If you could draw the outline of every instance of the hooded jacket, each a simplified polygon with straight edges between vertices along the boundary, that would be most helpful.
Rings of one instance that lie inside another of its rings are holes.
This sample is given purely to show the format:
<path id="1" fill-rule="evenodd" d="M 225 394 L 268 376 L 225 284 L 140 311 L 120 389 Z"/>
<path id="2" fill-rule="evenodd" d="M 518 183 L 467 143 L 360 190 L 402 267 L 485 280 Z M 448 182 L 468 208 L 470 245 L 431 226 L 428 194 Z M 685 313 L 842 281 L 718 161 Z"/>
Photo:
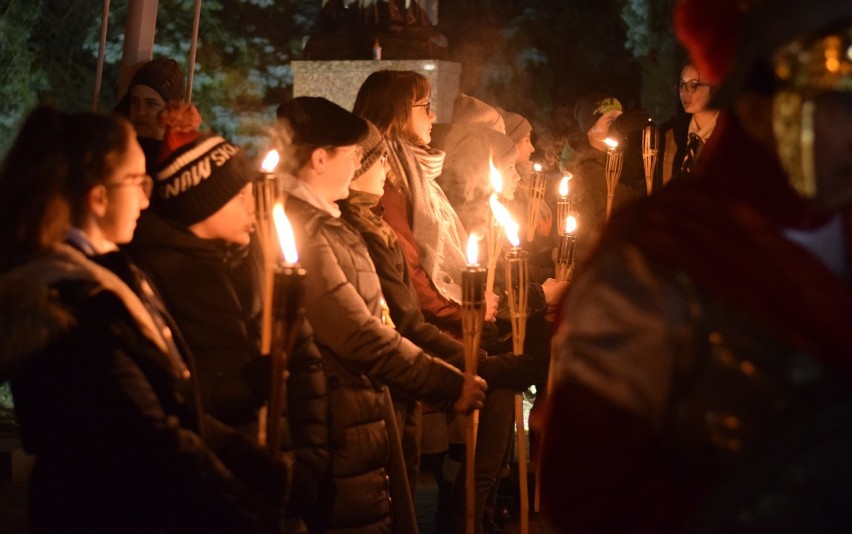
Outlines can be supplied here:
<path id="1" fill-rule="evenodd" d="M 30 527 L 33 532 L 83 532 L 260 531 L 260 527 L 250 510 L 245 489 L 199 436 L 199 417 L 187 364 L 169 356 L 163 336 L 135 294 L 113 274 L 66 245 L 57 245 L 51 252 L 0 275 L 0 379 L 10 381 L 24 449 L 37 457 L 30 485 Z"/>
<path id="2" fill-rule="evenodd" d="M 256 435 L 257 410 L 268 398 L 270 383 L 269 359 L 259 355 L 260 262 L 254 254 L 260 249 L 237 250 L 220 241 L 200 239 L 182 225 L 147 211 L 140 219 L 129 252 L 157 287 L 195 358 L 202 398 L 207 411 L 216 418 L 252 436 Z M 309 513 L 315 503 L 320 481 L 325 475 L 328 464 L 327 394 L 320 357 L 313 342 L 310 326 L 303 321 L 295 349 L 289 354 L 282 448 L 293 452 L 296 459 L 290 512 L 300 515 Z"/>

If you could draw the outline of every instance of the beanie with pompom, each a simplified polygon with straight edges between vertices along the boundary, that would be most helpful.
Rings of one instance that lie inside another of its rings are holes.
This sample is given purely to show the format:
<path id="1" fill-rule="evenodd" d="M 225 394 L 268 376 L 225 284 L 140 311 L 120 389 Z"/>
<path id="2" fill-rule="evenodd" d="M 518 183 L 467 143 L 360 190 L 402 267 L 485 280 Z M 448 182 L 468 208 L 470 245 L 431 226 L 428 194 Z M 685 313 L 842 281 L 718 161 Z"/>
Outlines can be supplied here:
<path id="1" fill-rule="evenodd" d="M 254 169 L 245 154 L 236 146 L 219 136 L 197 131 L 202 121 L 199 112 L 192 104 L 172 103 L 160 113 L 159 121 L 166 131 L 160 147 L 154 191 L 149 210 L 188 226 L 204 220 L 215 213 L 235 196 L 250 182 Z"/>

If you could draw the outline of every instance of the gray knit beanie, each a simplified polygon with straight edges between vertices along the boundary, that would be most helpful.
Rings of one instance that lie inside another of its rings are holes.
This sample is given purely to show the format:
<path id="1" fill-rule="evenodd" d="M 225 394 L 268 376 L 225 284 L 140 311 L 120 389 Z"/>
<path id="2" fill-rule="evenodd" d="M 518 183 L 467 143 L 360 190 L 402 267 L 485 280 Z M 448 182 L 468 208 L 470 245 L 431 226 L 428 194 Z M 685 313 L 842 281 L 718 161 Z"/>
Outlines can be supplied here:
<path id="1" fill-rule="evenodd" d="M 516 145 L 520 143 L 524 137 L 532 132 L 532 126 L 526 118 L 519 114 L 502 109 L 498 107 L 497 110 L 504 119 L 506 134 L 508 136 L 514 141 Z"/>
<path id="2" fill-rule="evenodd" d="M 483 126 L 502 133 L 506 133 L 506 128 L 503 118 L 495 108 L 476 98 L 460 93 L 455 100 L 453 110 L 452 124 L 461 126 L 471 125 Z"/>
<path id="3" fill-rule="evenodd" d="M 374 124 L 367 120 L 368 131 L 367 135 L 360 144 L 363 153 L 361 165 L 354 173 L 354 178 L 358 178 L 373 166 L 377 159 L 383 155 L 387 150 L 386 142 Z"/>

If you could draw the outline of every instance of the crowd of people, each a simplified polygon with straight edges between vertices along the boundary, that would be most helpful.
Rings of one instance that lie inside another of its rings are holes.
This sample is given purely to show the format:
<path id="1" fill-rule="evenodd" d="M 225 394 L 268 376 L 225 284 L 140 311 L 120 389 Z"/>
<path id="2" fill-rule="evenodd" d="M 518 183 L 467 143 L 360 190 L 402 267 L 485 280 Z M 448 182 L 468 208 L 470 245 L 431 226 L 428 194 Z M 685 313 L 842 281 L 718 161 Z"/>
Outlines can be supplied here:
<path id="1" fill-rule="evenodd" d="M 679 0 L 673 15 L 678 36 L 689 55 L 673 85 L 683 111 L 657 128 L 656 166 L 644 162 L 643 131 L 652 121 L 642 109 L 626 109 L 614 95 L 594 92 L 576 102 L 567 160 L 550 169 L 533 169 L 535 131 L 528 118 L 461 92 L 449 123 L 436 125 L 429 80 L 417 71 L 379 70 L 366 77 L 350 111 L 322 97 L 302 96 L 281 103 L 270 123 L 281 158 L 273 184 L 293 231 L 303 277 L 303 310 L 287 327 L 296 334 L 287 355 L 276 447 L 267 447 L 265 411 L 273 404 L 273 355 L 263 341 L 270 253 L 257 228 L 257 167 L 243 149 L 216 133 L 201 130 L 202 116 L 186 99 L 183 73 L 175 60 L 161 57 L 141 65 L 113 114 L 66 113 L 44 104 L 28 114 L 0 169 L 0 378 L 11 386 L 21 443 L 36 458 L 28 487 L 31 532 L 191 532 L 416 533 L 415 497 L 422 458 L 430 456 L 440 491 L 436 522 L 441 533 L 463 533 L 468 522 L 466 484 L 473 484 L 474 532 L 503 533 L 497 498 L 514 456 L 515 397 L 534 386 L 530 465 L 539 480 L 543 513 L 562 532 L 849 531 L 850 447 L 852 320 L 849 261 L 852 239 L 852 5 L 846 0 L 765 0 L 745 6 L 733 0 Z M 462 289 L 469 235 L 488 235 L 494 194 L 524 231 L 520 233 L 529 257 L 524 343 L 518 352 L 507 298 L 517 289 L 499 260 L 493 287 L 482 293 L 483 326 L 475 374 L 466 368 Z M 573 276 L 561 280 L 554 265 L 564 226 L 554 189 L 562 175 L 571 175 L 571 215 L 579 222 Z M 474 458 L 466 458 L 465 420 L 478 412 Z M 543 201 L 532 208 L 540 172 L 548 176 Z M 623 159 L 612 182 L 613 141 Z"/>

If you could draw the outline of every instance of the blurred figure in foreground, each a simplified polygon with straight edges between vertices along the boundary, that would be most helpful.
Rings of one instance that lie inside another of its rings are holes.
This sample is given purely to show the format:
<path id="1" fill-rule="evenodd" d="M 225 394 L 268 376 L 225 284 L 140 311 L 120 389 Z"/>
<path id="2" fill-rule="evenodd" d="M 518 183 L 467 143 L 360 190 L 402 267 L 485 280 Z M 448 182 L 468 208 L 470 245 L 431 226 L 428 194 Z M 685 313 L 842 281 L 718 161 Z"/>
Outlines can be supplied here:
<path id="1" fill-rule="evenodd" d="M 118 258 L 117 244 L 130 240 L 140 211 L 148 205 L 149 178 L 145 173 L 144 156 L 128 121 L 91 113 L 67 115 L 43 106 L 28 116 L 0 171 L 0 221 L 0 380 L 10 380 L 24 449 L 37 457 L 29 487 L 30 532 L 277 532 L 272 507 L 286 494 L 288 471 L 231 429 L 216 427 L 203 416 L 190 355 L 177 349 L 179 335 L 166 325 L 150 291 L 138 295 L 115 274 L 92 260 L 122 265 L 127 272 L 132 266 Z"/>
<path id="2" fill-rule="evenodd" d="M 679 35 L 709 83 L 722 81 L 717 97 L 722 111 L 693 180 L 675 181 L 655 195 L 614 216 L 598 250 L 572 288 L 556 338 L 555 390 L 550 402 L 543 458 L 542 499 L 548 518 L 565 531 L 670 532 L 848 532 L 852 527 L 852 465 L 848 460 L 852 423 L 852 296 L 849 285 L 850 231 L 852 227 L 852 38 L 852 4 L 846 0 L 763 0 L 741 19 L 738 1 L 683 0 L 674 12 Z"/>

